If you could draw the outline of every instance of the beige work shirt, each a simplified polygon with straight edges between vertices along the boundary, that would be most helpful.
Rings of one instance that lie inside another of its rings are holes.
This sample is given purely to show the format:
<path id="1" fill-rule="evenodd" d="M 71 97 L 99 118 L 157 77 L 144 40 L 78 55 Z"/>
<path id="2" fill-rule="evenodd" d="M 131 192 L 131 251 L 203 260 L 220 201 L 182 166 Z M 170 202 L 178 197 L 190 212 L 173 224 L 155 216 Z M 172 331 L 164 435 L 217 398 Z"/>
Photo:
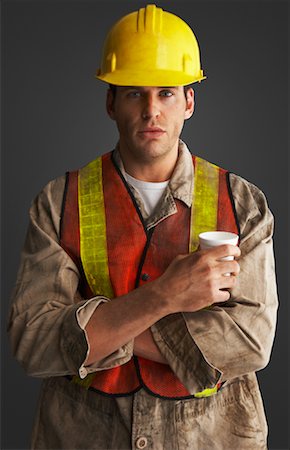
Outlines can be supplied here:
<path id="1" fill-rule="evenodd" d="M 79 374 L 83 378 L 87 373 L 114 367 L 127 362 L 133 356 L 133 341 L 127 344 L 106 358 L 88 367 L 84 364 L 90 348 L 84 328 L 94 310 L 101 302 L 110 301 L 104 297 L 97 297 L 89 300 L 81 298 L 78 289 L 80 275 L 75 264 L 59 244 L 59 234 L 65 177 L 60 177 L 49 183 L 36 198 L 30 210 L 30 220 L 11 308 L 9 331 L 14 354 L 29 375 L 44 378 L 32 438 L 32 449 L 160 449 L 228 450 L 247 449 L 258 450 L 267 448 L 267 426 L 261 397 L 255 373 L 266 366 L 269 360 L 274 337 L 277 307 L 277 296 L 272 242 L 273 218 L 263 194 L 257 187 L 236 175 L 230 174 L 230 184 L 241 233 L 240 245 L 241 253 L 240 263 L 241 271 L 229 301 L 192 313 L 179 313 L 166 316 L 151 327 L 154 340 L 174 372 L 192 394 L 213 386 L 219 381 L 226 382 L 217 394 L 207 398 L 182 400 L 166 400 L 150 395 L 143 388 L 133 395 L 114 398 L 84 388 L 69 381 L 67 375 Z M 175 198 L 191 207 L 194 170 L 191 156 L 185 144 L 180 140 L 178 161 L 168 186 L 155 212 L 147 218 L 137 192 L 132 190 L 149 229 L 176 212 Z M 116 162 L 124 171 L 119 154 L 115 151 Z"/>

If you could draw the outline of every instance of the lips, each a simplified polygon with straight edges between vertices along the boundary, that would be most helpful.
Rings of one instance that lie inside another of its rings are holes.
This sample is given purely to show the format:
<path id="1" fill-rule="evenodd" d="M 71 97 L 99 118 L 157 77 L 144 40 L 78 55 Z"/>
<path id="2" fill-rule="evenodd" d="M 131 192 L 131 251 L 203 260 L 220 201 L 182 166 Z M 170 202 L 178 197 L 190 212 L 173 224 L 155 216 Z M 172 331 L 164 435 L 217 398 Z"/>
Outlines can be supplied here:
<path id="1" fill-rule="evenodd" d="M 166 131 L 161 128 L 157 127 L 147 127 L 139 131 L 139 133 L 141 136 L 148 137 L 157 137 L 163 135 L 165 132 Z"/>

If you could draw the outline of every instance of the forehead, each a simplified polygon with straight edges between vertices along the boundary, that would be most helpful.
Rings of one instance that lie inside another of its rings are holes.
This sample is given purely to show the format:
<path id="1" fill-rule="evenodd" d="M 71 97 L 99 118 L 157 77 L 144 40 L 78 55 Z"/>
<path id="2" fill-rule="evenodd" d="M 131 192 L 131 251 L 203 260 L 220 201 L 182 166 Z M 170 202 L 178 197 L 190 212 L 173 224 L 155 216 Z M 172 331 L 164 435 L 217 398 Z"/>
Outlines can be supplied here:
<path id="1" fill-rule="evenodd" d="M 117 90 L 118 90 L 121 92 L 129 90 L 135 90 L 145 92 L 150 92 L 159 91 L 164 89 L 179 90 L 183 90 L 183 86 L 169 86 L 171 87 L 165 86 L 161 86 L 157 87 L 153 86 L 116 86 Z"/>

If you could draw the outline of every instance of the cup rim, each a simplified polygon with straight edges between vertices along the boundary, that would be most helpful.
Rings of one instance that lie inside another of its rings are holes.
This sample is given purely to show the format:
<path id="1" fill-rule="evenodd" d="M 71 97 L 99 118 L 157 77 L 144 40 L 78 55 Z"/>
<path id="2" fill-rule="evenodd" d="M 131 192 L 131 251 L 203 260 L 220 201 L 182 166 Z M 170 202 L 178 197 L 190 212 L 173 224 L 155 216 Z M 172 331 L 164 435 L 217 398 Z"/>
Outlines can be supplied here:
<path id="1" fill-rule="evenodd" d="M 223 231 L 210 231 L 206 232 L 203 232 L 199 234 L 199 239 L 202 239 L 203 241 L 222 240 L 229 240 L 238 239 L 239 237 L 236 233 Z"/>

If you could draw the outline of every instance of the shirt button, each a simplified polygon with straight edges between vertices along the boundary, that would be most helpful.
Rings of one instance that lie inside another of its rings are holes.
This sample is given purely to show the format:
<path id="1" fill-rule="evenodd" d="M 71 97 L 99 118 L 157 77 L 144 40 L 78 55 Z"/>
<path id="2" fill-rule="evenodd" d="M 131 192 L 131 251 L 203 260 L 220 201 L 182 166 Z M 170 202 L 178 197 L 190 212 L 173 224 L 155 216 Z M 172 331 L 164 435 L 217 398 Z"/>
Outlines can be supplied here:
<path id="1" fill-rule="evenodd" d="M 147 445 L 147 438 L 145 437 L 139 437 L 136 441 L 136 445 L 137 449 L 144 449 Z"/>
<path id="2" fill-rule="evenodd" d="M 85 368 L 81 368 L 79 372 L 80 378 L 82 379 L 86 377 L 87 375 L 87 370 Z"/>
<path id="3" fill-rule="evenodd" d="M 145 281 L 146 281 L 150 278 L 149 274 L 145 273 L 143 273 L 141 277 L 142 280 Z"/>

